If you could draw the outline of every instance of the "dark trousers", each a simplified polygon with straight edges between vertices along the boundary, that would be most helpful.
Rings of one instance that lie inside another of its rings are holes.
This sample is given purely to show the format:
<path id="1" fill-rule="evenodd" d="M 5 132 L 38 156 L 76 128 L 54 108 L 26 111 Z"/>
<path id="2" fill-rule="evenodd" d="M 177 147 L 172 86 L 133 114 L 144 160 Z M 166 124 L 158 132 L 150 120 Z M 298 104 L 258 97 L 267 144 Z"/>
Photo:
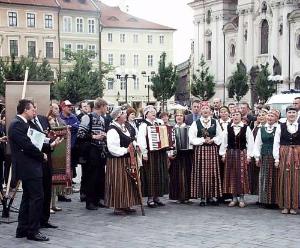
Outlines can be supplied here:
<path id="1" fill-rule="evenodd" d="M 4 182 L 4 161 L 0 160 L 0 191 L 4 190 L 3 189 L 3 186 L 2 186 Z"/>
<path id="2" fill-rule="evenodd" d="M 98 204 L 100 199 L 104 200 L 105 190 L 105 172 L 106 158 L 102 158 L 98 148 L 93 146 L 92 146 L 90 150 L 89 157 L 86 170 L 87 174 L 86 191 L 86 202 L 87 204 L 91 203 Z"/>
<path id="3" fill-rule="evenodd" d="M 77 168 L 78 158 L 78 151 L 76 147 L 72 148 L 71 149 L 71 165 L 72 173 L 72 177 L 75 178 L 77 177 L 76 166 Z"/>
<path id="4" fill-rule="evenodd" d="M 82 175 L 81 176 L 80 191 L 80 195 L 86 195 L 86 186 L 88 179 L 87 175 L 88 171 L 87 167 L 88 167 L 87 163 L 85 162 L 83 163 L 81 163 L 81 171 Z"/>
<path id="5" fill-rule="evenodd" d="M 17 233 L 25 233 L 28 235 L 35 235 L 39 231 L 40 225 L 40 221 L 43 209 L 43 199 L 44 195 L 43 188 L 43 183 L 42 178 L 35 178 L 22 181 L 23 193 L 19 211 L 18 222 Z"/>
<path id="6" fill-rule="evenodd" d="M 43 166 L 43 182 L 44 196 L 43 207 L 43 211 L 41 219 L 41 224 L 43 224 L 48 223 L 50 216 L 50 209 L 52 193 L 52 170 L 49 164 L 47 164 Z"/>

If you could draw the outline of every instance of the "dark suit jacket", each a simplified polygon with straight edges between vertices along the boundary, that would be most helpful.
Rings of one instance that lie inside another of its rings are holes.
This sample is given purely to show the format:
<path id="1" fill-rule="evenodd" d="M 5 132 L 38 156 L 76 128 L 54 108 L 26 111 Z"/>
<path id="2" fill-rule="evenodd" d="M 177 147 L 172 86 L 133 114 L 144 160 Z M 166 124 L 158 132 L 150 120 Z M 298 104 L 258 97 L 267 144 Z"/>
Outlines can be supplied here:
<path id="1" fill-rule="evenodd" d="M 191 126 L 193 122 L 193 114 L 192 113 L 185 116 L 185 124 L 189 126 Z"/>
<path id="2" fill-rule="evenodd" d="M 8 130 L 8 135 L 11 152 L 12 160 L 15 167 L 16 173 L 16 179 L 26 180 L 27 179 L 41 178 L 43 175 L 43 170 L 44 156 L 42 152 L 38 148 L 34 146 L 30 139 L 27 135 L 29 124 L 24 122 L 24 120 L 17 116 L 11 123 Z"/>

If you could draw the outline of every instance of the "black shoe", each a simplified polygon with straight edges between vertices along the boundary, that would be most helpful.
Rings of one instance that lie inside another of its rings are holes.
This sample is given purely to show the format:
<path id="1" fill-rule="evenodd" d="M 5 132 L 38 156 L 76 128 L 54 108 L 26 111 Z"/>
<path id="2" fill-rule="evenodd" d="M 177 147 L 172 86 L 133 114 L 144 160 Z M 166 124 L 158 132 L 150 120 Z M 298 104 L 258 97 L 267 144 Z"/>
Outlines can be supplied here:
<path id="1" fill-rule="evenodd" d="M 201 201 L 199 205 L 199 206 L 203 207 L 206 206 L 206 202 L 202 201 Z"/>
<path id="2" fill-rule="evenodd" d="M 95 206 L 98 206 L 100 208 L 108 208 L 108 207 L 100 202 Z"/>
<path id="3" fill-rule="evenodd" d="M 92 203 L 87 203 L 86 205 L 86 209 L 91 210 L 98 210 L 98 207 Z"/>
<path id="4" fill-rule="evenodd" d="M 151 208 L 156 208 L 157 206 L 154 201 L 148 201 L 147 204 L 148 207 Z"/>
<path id="5" fill-rule="evenodd" d="M 27 232 L 17 232 L 16 234 L 16 238 L 22 238 L 27 237 Z"/>
<path id="6" fill-rule="evenodd" d="M 67 196 L 61 195 L 58 196 L 58 201 L 63 202 L 71 202 L 72 200 L 71 199 L 66 197 Z"/>
<path id="7" fill-rule="evenodd" d="M 49 241 L 49 238 L 43 234 L 39 232 L 37 234 L 31 235 L 27 235 L 27 239 L 29 240 L 38 241 L 42 242 Z"/>
<path id="8" fill-rule="evenodd" d="M 86 200 L 86 195 L 84 194 L 80 194 L 80 200 L 81 202 L 85 202 Z"/>
<path id="9" fill-rule="evenodd" d="M 53 225 L 48 222 L 46 223 L 41 224 L 41 228 L 50 228 L 55 229 L 59 227 L 54 225 Z"/>
<path id="10" fill-rule="evenodd" d="M 154 203 L 158 206 L 165 206 L 165 204 L 159 200 L 154 200 Z"/>

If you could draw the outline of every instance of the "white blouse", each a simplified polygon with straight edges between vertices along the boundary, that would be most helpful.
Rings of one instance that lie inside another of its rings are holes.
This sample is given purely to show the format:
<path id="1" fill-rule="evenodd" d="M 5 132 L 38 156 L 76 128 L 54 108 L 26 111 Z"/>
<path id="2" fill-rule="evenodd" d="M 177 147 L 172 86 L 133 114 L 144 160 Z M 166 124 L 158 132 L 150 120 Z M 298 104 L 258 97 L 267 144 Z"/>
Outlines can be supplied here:
<path id="1" fill-rule="evenodd" d="M 198 130 L 196 121 L 194 121 L 190 127 L 189 130 L 189 136 L 190 144 L 195 145 L 203 145 L 205 141 L 205 138 L 203 137 L 197 137 Z M 212 139 L 216 145 L 220 145 L 222 141 L 222 130 L 217 120 L 216 122 L 216 136 Z M 205 118 L 201 116 L 200 119 L 202 125 L 206 128 L 210 128 L 212 124 L 211 117 L 207 118 L 208 122 L 206 123 L 204 122 Z"/>
<path id="2" fill-rule="evenodd" d="M 257 133 L 254 145 L 254 148 L 253 155 L 257 161 L 258 161 L 261 155 L 261 149 L 263 142 L 262 144 L 261 135 L 261 129 L 259 129 Z M 266 128 L 266 132 L 271 133 L 273 132 L 274 128 L 276 128 L 278 125 L 278 123 L 274 123 L 273 125 L 269 125 L 267 122 L 264 126 Z"/>
<path id="3" fill-rule="evenodd" d="M 253 156 L 254 138 L 251 130 L 248 125 L 246 132 L 246 142 L 247 154 L 247 158 L 249 159 Z M 223 156 L 227 153 L 226 152 L 228 145 L 228 133 L 227 128 L 225 131 L 224 129 L 223 141 L 221 144 L 219 152 L 219 155 Z M 245 123 L 241 122 L 237 124 L 232 123 L 231 125 L 233 128 L 235 135 L 238 135 L 241 129 L 244 125 L 244 124 Z"/>
<path id="4" fill-rule="evenodd" d="M 148 152 L 147 146 L 147 142 L 146 138 L 147 134 L 147 124 L 144 122 L 140 124 L 137 139 L 137 144 L 140 148 L 143 156 L 147 156 Z M 145 120 L 147 121 L 154 125 L 154 122 L 152 122 L 148 119 Z"/>
<path id="5" fill-rule="evenodd" d="M 128 152 L 127 148 L 123 147 L 120 147 L 120 137 L 118 133 L 115 129 L 110 129 L 107 133 L 107 146 L 109 151 L 113 156 L 120 157 L 128 153 Z M 113 121 L 111 125 L 113 125 L 121 129 L 121 125 L 118 123 L 114 121 Z M 130 134 L 128 130 L 125 130 L 127 131 L 123 133 L 127 136 L 130 137 Z M 124 125 L 123 129 L 125 127 Z"/>
<path id="6" fill-rule="evenodd" d="M 274 138 L 273 151 L 273 156 L 275 160 L 275 162 L 279 162 L 279 153 L 280 143 L 281 131 L 281 127 L 279 124 L 276 130 Z M 296 133 L 298 130 L 298 125 L 297 121 L 290 123 L 287 119 L 286 123 L 287 127 L 287 131 L 292 134 Z"/>

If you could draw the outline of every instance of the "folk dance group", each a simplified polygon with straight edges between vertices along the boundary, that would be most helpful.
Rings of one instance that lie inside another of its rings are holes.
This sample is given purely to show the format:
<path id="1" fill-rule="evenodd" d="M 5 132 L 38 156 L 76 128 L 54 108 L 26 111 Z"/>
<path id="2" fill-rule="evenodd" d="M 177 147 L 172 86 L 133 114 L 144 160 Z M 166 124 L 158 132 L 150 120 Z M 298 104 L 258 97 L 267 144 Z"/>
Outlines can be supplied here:
<path id="1" fill-rule="evenodd" d="M 141 175 L 143 196 L 148 197 L 147 205 L 152 208 L 165 205 L 159 198 L 168 193 L 170 198 L 181 203 L 190 203 L 190 199 L 200 199 L 200 207 L 208 204 L 217 205 L 219 200 L 223 198 L 230 198 L 229 207 L 237 206 L 244 208 L 246 204 L 244 196 L 248 194 L 259 194 L 259 203 L 267 207 L 280 207 L 283 214 L 297 214 L 300 193 L 299 180 L 300 142 L 300 129 L 297 121 L 298 113 L 297 107 L 291 106 L 286 108 L 287 120 L 283 123 L 279 123 L 280 112 L 276 110 L 268 110 L 262 109 L 258 114 L 256 127 L 252 130 L 242 118 L 242 114 L 237 109 L 230 114 L 228 107 L 219 108 L 221 119 L 214 119 L 212 109 L 207 102 L 200 102 L 200 117 L 193 121 L 188 131 L 189 142 L 191 149 L 167 151 L 163 149 L 159 150 L 149 150 L 149 140 L 147 127 L 157 125 L 156 116 L 156 111 L 151 105 L 144 108 L 144 120 L 137 129 L 135 124 L 126 121 L 126 110 L 117 109 L 112 112 L 113 121 L 107 134 L 107 144 L 109 152 L 112 156 L 108 158 L 106 178 L 106 202 L 109 207 L 115 208 L 115 214 L 125 214 L 132 211 L 131 207 L 139 203 L 137 193 L 128 179 L 125 168 L 130 166 L 128 155 L 129 150 L 128 146 L 132 142 L 142 157 Z M 175 123 L 174 130 L 187 127 L 184 121 L 185 116 L 183 111 L 179 110 L 175 114 Z"/>

